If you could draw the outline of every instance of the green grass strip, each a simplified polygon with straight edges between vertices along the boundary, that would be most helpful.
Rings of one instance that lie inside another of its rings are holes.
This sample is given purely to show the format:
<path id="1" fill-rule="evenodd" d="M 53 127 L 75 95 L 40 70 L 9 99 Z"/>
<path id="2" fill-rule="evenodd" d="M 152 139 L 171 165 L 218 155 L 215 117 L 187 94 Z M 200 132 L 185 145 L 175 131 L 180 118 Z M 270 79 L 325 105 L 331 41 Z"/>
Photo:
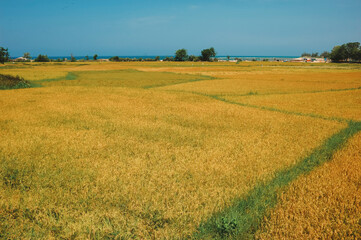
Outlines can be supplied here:
<path id="1" fill-rule="evenodd" d="M 346 128 L 333 135 L 328 139 L 310 155 L 292 167 L 278 172 L 274 178 L 268 182 L 264 183 L 260 183 L 250 192 L 243 198 L 235 200 L 234 204 L 220 212 L 216 213 L 209 219 L 200 225 L 197 232 L 193 236 L 194 239 L 252 239 L 261 222 L 269 211 L 276 206 L 278 199 L 278 194 L 289 184 L 301 175 L 307 174 L 324 163 L 331 160 L 334 153 L 344 145 L 348 139 L 361 130 L 361 122 L 355 122 L 351 121 Z"/>
<path id="2" fill-rule="evenodd" d="M 69 73 L 65 76 L 60 77 L 51 79 L 45 79 L 36 81 L 37 83 L 46 82 L 62 81 L 63 80 L 75 80 L 78 76 L 75 74 L 71 72 L 67 72 Z"/>

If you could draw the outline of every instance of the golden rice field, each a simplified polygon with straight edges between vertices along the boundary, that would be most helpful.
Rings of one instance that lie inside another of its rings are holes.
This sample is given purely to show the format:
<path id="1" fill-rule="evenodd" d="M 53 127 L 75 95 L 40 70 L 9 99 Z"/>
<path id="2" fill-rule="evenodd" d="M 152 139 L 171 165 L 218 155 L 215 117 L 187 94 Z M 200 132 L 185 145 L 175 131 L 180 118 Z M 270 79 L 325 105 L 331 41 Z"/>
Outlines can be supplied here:
<path id="1" fill-rule="evenodd" d="M 254 95 L 242 96 L 224 96 L 224 98 L 230 101 L 250 105 L 264 106 L 289 111 L 301 112 L 307 114 L 320 114 L 324 116 L 351 119 L 357 121 L 361 121 L 361 88 L 359 89 L 340 91 L 332 91 L 309 93 L 285 94 L 266 95 L 258 96 Z"/>
<path id="2" fill-rule="evenodd" d="M 39 238 L 44 239 L 142 239 L 231 238 L 236 236 L 231 232 L 243 224 L 239 221 L 231 224 L 223 223 L 218 226 L 213 235 L 197 235 L 201 225 L 245 197 L 259 184 L 271 181 L 286 169 L 294 168 L 328 140 L 350 126 L 349 120 L 360 121 L 360 108 L 361 66 L 349 64 L 244 63 L 190 63 L 163 62 L 109 63 L 83 62 L 79 63 L 10 63 L 0 67 L 0 74 L 18 75 L 35 84 L 35 88 L 0 91 L 0 238 L 19 239 Z M 293 192 L 280 191 L 280 202 L 260 226 L 259 232 L 252 231 L 257 237 L 279 236 L 292 237 L 295 232 L 290 233 L 277 230 L 278 220 L 292 216 L 287 196 L 304 196 L 304 185 L 298 181 L 309 181 L 309 191 L 316 191 L 318 184 L 331 184 L 329 178 L 342 179 L 345 175 L 320 171 L 345 158 L 352 164 L 360 158 L 356 148 L 349 145 L 335 155 L 331 162 L 292 182 Z M 311 198 L 308 205 L 303 202 L 297 203 L 296 209 L 311 207 L 315 216 L 327 210 L 334 218 L 351 216 L 356 221 L 358 216 L 352 213 L 359 208 L 349 203 L 349 197 L 354 189 L 340 191 L 327 195 L 331 185 L 322 196 L 326 204 L 313 205 Z M 336 197 L 346 210 L 339 214 L 327 198 Z M 332 236 L 340 225 L 312 226 L 314 230 L 326 226 L 326 236 Z M 294 215 L 302 229 L 308 221 L 306 215 Z M 342 231 L 352 231 L 351 224 L 343 224 Z M 360 142 L 359 136 L 351 141 L 356 144 Z M 313 229 L 308 236 L 315 237 Z"/>

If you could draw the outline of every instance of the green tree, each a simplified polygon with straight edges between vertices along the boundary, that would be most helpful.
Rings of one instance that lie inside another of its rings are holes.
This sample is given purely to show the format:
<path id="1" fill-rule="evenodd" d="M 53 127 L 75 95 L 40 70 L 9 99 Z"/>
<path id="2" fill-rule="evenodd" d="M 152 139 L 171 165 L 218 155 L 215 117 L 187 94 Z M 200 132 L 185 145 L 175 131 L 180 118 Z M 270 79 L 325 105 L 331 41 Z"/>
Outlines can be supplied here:
<path id="1" fill-rule="evenodd" d="M 195 62 L 200 60 L 200 57 L 194 55 L 190 55 L 188 58 L 188 61 L 192 61 Z"/>
<path id="2" fill-rule="evenodd" d="M 355 62 L 358 58 L 358 56 L 360 44 L 359 42 L 351 42 L 344 44 L 345 51 L 346 53 L 346 57 L 349 61 L 354 60 Z"/>
<path id="3" fill-rule="evenodd" d="M 227 56 L 227 60 L 229 61 L 230 60 L 230 56 Z"/>
<path id="4" fill-rule="evenodd" d="M 187 60 L 188 56 L 187 54 L 187 50 L 185 49 L 180 49 L 176 51 L 175 56 L 175 61 L 183 61 Z"/>
<path id="5" fill-rule="evenodd" d="M 168 57 L 168 56 L 164 58 L 163 61 L 174 61 L 174 58 L 172 57 Z"/>
<path id="6" fill-rule="evenodd" d="M 302 53 L 301 57 L 310 57 L 312 55 L 309 53 L 306 52 Z"/>
<path id="7" fill-rule="evenodd" d="M 87 56 L 89 55 L 85 56 L 85 60 L 89 61 L 87 60 L 89 60 L 89 56 Z"/>
<path id="8" fill-rule="evenodd" d="M 357 53 L 356 58 L 357 61 L 361 61 L 361 46 L 360 46 Z"/>
<path id="9" fill-rule="evenodd" d="M 9 60 L 9 55 L 7 47 L 6 49 L 2 47 L 0 47 L 0 63 L 4 64 L 5 62 Z"/>
<path id="10" fill-rule="evenodd" d="M 330 55 L 330 59 L 334 62 L 338 62 L 343 61 L 347 58 L 347 54 L 346 50 L 345 45 L 340 45 L 342 46 L 335 46 L 331 52 Z"/>
<path id="11" fill-rule="evenodd" d="M 319 55 L 325 58 L 329 58 L 330 54 L 328 51 L 325 51 L 321 54 Z"/>
<path id="12" fill-rule="evenodd" d="M 71 54 L 71 62 L 76 62 L 77 61 L 75 57 Z"/>
<path id="13" fill-rule="evenodd" d="M 29 52 L 27 52 L 23 54 L 23 58 L 25 58 L 29 60 L 31 59 L 31 56 Z"/>
<path id="14" fill-rule="evenodd" d="M 312 57 L 318 58 L 317 57 L 319 56 L 318 52 L 314 52 L 316 53 L 312 53 L 311 56 Z"/>
<path id="15" fill-rule="evenodd" d="M 49 62 L 50 60 L 47 55 L 43 55 L 39 54 L 37 58 L 36 57 L 35 62 Z"/>
<path id="16" fill-rule="evenodd" d="M 155 59 L 155 61 L 159 61 L 160 60 L 160 56 L 156 56 Z"/>
<path id="17" fill-rule="evenodd" d="M 93 57 L 94 60 L 97 60 L 98 56 L 96 53 Z"/>
<path id="18" fill-rule="evenodd" d="M 214 48 L 212 47 L 208 49 L 203 49 L 201 52 L 201 60 L 204 61 L 211 61 L 211 58 L 216 56 L 216 53 Z"/>
<path id="19" fill-rule="evenodd" d="M 361 50 L 360 43 L 358 42 L 350 42 L 339 46 L 335 46 L 331 52 L 329 58 L 334 62 L 347 61 L 351 62 L 352 61 L 360 61 L 361 59 Z"/>

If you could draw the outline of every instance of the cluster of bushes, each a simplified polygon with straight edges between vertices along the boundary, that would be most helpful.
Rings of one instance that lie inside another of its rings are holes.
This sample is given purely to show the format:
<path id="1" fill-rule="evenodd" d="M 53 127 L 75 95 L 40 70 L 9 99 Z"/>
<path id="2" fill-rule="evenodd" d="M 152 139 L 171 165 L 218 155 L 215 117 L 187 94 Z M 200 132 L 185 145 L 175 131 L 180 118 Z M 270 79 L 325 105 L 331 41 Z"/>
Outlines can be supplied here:
<path id="1" fill-rule="evenodd" d="M 26 88 L 30 88 L 31 86 L 30 82 L 25 80 L 21 77 L 17 76 L 16 77 L 9 75 L 0 74 L 0 89 L 4 90 L 5 89 L 13 89 Z"/>

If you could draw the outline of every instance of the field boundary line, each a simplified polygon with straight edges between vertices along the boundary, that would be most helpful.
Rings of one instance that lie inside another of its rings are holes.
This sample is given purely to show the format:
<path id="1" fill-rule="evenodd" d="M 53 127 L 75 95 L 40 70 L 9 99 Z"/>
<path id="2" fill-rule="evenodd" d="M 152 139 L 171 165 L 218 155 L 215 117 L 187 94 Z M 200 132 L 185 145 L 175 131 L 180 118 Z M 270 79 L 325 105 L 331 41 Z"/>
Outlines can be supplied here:
<path id="1" fill-rule="evenodd" d="M 301 94 L 318 93 L 337 92 L 346 91 L 350 91 L 361 90 L 361 86 L 359 87 L 354 88 L 338 89 L 331 89 L 327 90 L 311 91 L 293 92 L 289 92 L 271 93 L 263 93 L 251 92 L 243 94 L 216 94 L 215 96 L 223 97 L 232 96 L 237 96 L 241 97 L 246 96 L 262 96 L 281 95 L 286 95 Z"/>
<path id="2" fill-rule="evenodd" d="M 170 86 L 181 84 L 185 84 L 195 82 L 211 80 L 217 79 L 212 77 L 206 76 L 203 77 L 210 77 L 206 79 L 194 79 L 183 82 L 182 82 L 167 84 L 152 85 L 141 87 L 144 89 L 154 89 L 154 88 Z"/>
<path id="3" fill-rule="evenodd" d="M 324 143 L 313 151 L 309 156 L 293 166 L 276 173 L 274 178 L 266 182 L 257 184 L 248 194 L 235 200 L 233 204 L 222 211 L 216 213 L 207 220 L 200 224 L 197 231 L 193 235 L 193 239 L 217 239 L 221 238 L 247 239 L 252 238 L 264 218 L 269 212 L 278 202 L 278 196 L 288 185 L 300 176 L 309 173 L 326 162 L 331 161 L 335 152 L 342 148 L 349 139 L 356 134 L 361 131 L 361 122 L 356 122 L 350 121 L 348 126 L 324 141 Z"/>
<path id="4" fill-rule="evenodd" d="M 157 73 L 173 74 L 183 76 L 193 76 L 202 77 L 205 79 L 200 78 L 198 79 L 194 79 L 182 82 L 167 84 L 150 85 L 142 87 L 138 88 L 149 89 L 168 86 L 180 84 L 186 84 L 186 83 L 202 81 L 209 80 L 213 80 L 217 78 L 211 76 L 198 74 L 182 73 L 162 71 L 161 71 Z M 120 72 L 125 71 L 132 72 L 147 73 L 151 73 L 154 71 L 149 71 L 139 70 L 135 68 L 128 68 L 126 69 L 122 69 L 106 70 L 94 71 L 94 72 Z M 74 80 L 75 79 L 71 79 L 65 78 L 67 79 L 61 79 L 59 78 L 53 80 L 51 79 L 48 81 L 72 80 Z M 80 73 L 89 73 L 93 71 L 78 71 Z M 70 72 L 68 73 L 71 74 L 75 75 L 76 78 L 77 76 L 74 72 Z"/>
<path id="5" fill-rule="evenodd" d="M 198 79 L 194 79 L 183 82 L 174 83 L 166 84 L 152 85 L 141 87 L 144 89 L 152 89 L 162 87 L 177 85 L 181 84 L 185 84 L 193 82 L 205 81 L 210 80 L 214 80 L 218 79 L 218 78 L 211 76 L 207 75 L 195 74 L 184 73 L 166 72 L 160 72 L 163 73 L 167 73 L 183 75 L 190 76 L 204 77 L 204 79 L 200 78 Z"/>
<path id="6" fill-rule="evenodd" d="M 222 101 L 226 103 L 243 106 L 246 107 L 254 108 L 264 110 L 282 113 L 292 115 L 303 116 L 321 119 L 326 120 L 342 122 L 348 122 L 352 120 L 350 120 L 336 117 L 327 117 L 322 115 L 310 113 L 295 112 L 293 111 L 284 110 L 276 108 L 249 104 L 238 102 L 231 101 L 223 98 L 216 95 L 207 95 L 210 97 L 217 100 Z"/>
<path id="7" fill-rule="evenodd" d="M 214 99 L 226 103 L 240 106 L 245 107 L 258 109 L 268 111 L 277 112 L 285 114 L 298 116 L 302 116 L 320 119 L 331 121 L 335 121 L 343 123 L 347 123 L 352 121 L 354 120 L 335 117 L 329 117 L 317 114 L 309 113 L 296 112 L 279 109 L 276 108 L 249 104 L 228 100 L 219 96 L 220 95 L 213 95 L 197 92 L 186 91 L 180 90 L 163 90 L 169 92 L 187 93 L 206 97 Z"/>

